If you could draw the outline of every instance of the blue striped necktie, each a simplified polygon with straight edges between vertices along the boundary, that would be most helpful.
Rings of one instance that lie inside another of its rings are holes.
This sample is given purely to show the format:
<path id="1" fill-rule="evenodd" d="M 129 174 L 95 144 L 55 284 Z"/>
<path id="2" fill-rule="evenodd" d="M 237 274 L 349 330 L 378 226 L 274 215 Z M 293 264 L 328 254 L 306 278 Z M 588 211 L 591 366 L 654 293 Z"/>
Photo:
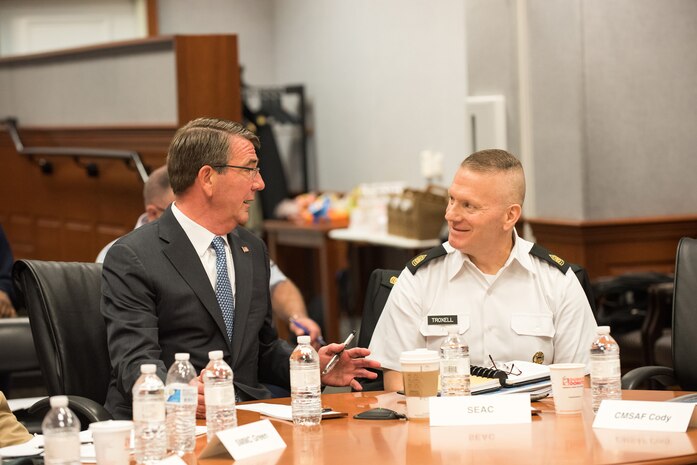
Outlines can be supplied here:
<path id="1" fill-rule="evenodd" d="M 221 309 L 229 340 L 231 341 L 233 332 L 234 310 L 234 298 L 228 274 L 228 270 L 225 249 L 225 242 L 222 237 L 216 236 L 213 240 L 211 245 L 216 253 L 216 270 L 217 274 L 215 291 L 217 300 Z"/>

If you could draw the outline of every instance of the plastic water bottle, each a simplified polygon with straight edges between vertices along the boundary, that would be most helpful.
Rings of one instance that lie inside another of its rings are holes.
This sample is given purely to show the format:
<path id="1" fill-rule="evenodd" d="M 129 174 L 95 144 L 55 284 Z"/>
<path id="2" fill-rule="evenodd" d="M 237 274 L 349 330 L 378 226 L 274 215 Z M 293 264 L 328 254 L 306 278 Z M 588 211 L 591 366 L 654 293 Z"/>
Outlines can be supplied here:
<path id="1" fill-rule="evenodd" d="M 621 379 L 620 360 L 619 356 L 620 352 L 619 346 L 610 334 L 610 326 L 600 326 L 598 329 L 598 334 L 591 346 L 591 377 L 592 407 L 596 413 L 603 399 L 616 400 L 621 399 Z"/>
<path id="2" fill-rule="evenodd" d="M 209 442 L 216 433 L 237 426 L 237 421 L 235 403 L 235 394 L 233 382 L 233 373 L 231 368 L 223 359 L 223 354 L 221 350 L 209 352 L 209 362 L 203 374 L 206 412 L 207 436 Z"/>
<path id="3" fill-rule="evenodd" d="M 470 363 L 468 346 L 459 336 L 456 330 L 449 331 L 448 336 L 440 348 L 440 360 L 441 396 L 465 396 L 470 395 Z"/>
<path id="4" fill-rule="evenodd" d="M 79 436 L 80 428 L 80 421 L 68 407 L 68 400 L 67 396 L 54 396 L 50 398 L 51 409 L 46 415 L 42 423 L 42 431 L 44 438 L 44 463 L 47 465 L 80 465 L 80 440 Z"/>
<path id="5" fill-rule="evenodd" d="M 177 353 L 173 364 L 169 369 L 166 380 L 166 406 L 168 451 L 181 455 L 194 451 L 195 445 L 195 437 L 197 394 L 196 372 L 193 366 L 189 361 L 189 353 Z"/>
<path id="6" fill-rule="evenodd" d="M 290 359 L 290 374 L 292 414 L 294 425 L 312 426 L 320 423 L 322 411 L 321 398 L 321 386 L 319 356 L 310 343 L 310 336 L 299 336 L 297 340 L 298 344 L 292 353 Z"/>
<path id="7" fill-rule="evenodd" d="M 135 457 L 138 464 L 154 464 L 166 456 L 166 430 L 165 397 L 164 383 L 156 374 L 156 364 L 142 364 L 141 369 L 141 375 L 133 386 L 133 413 L 135 448 Z"/>

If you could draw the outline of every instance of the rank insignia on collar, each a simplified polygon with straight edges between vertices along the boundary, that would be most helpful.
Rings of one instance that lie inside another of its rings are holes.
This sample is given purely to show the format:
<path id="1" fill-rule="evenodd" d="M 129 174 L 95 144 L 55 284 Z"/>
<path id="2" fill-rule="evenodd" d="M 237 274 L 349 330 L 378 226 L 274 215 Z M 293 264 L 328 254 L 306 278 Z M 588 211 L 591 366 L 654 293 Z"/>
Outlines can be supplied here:
<path id="1" fill-rule="evenodd" d="M 389 280 L 390 284 L 394 285 L 395 284 L 397 283 L 398 278 L 395 276 L 391 276 Z"/>
<path id="2" fill-rule="evenodd" d="M 246 246 L 241 246 L 241 251 L 242 249 L 243 253 L 247 253 L 249 252 L 249 248 Z"/>
<path id="3" fill-rule="evenodd" d="M 532 360 L 533 363 L 542 364 L 544 363 L 544 353 L 540 351 L 538 351 L 533 355 Z"/>
<path id="4" fill-rule="evenodd" d="M 563 259 L 553 254 L 549 254 L 549 257 L 555 262 L 561 266 L 564 266 L 565 262 Z"/>
<path id="5" fill-rule="evenodd" d="M 419 263 L 420 263 L 426 258 L 427 254 L 420 254 L 411 261 L 412 266 L 416 267 Z"/>

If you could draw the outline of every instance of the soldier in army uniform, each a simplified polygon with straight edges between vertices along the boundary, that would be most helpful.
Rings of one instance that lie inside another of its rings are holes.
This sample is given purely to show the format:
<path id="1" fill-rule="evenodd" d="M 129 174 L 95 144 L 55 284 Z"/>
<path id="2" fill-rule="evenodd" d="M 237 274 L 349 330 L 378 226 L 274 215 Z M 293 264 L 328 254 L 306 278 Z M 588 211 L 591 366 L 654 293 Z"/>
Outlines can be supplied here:
<path id="1" fill-rule="evenodd" d="M 449 201 L 445 216 L 449 229 L 448 241 L 413 259 L 402 272 L 385 306 L 370 343 L 371 357 L 382 363 L 386 390 L 399 390 L 403 388 L 399 360 L 402 351 L 425 347 L 437 351 L 451 328 L 456 327 L 462 338 L 469 344 L 471 364 L 485 366 L 490 358 L 497 361 L 526 360 L 540 363 L 579 362 L 588 364 L 590 345 L 597 327 L 589 302 L 575 274 L 564 260 L 517 235 L 515 225 L 520 217 L 525 194 L 525 180 L 522 165 L 514 156 L 503 150 L 483 150 L 473 154 L 463 161 L 449 190 Z"/>

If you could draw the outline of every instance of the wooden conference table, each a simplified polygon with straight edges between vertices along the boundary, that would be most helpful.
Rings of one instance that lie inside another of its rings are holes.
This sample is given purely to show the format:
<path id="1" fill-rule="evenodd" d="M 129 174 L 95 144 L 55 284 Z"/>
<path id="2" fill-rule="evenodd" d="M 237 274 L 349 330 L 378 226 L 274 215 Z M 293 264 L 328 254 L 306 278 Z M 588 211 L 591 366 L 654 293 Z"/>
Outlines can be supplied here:
<path id="1" fill-rule="evenodd" d="M 687 433 L 665 433 L 607 430 L 595 430 L 591 427 L 594 416 L 591 407 L 590 390 L 586 388 L 582 415 L 556 416 L 552 398 L 533 403 L 542 413 L 533 416 L 531 425 L 513 425 L 452 427 L 429 427 L 428 421 L 405 421 L 401 420 L 373 421 L 352 419 L 353 414 L 378 406 L 404 412 L 403 397 L 393 393 L 375 392 L 331 394 L 323 395 L 323 404 L 350 415 L 344 418 L 324 420 L 319 427 L 309 430 L 293 427 L 291 422 L 272 420 L 273 425 L 287 444 L 285 450 L 244 460 L 239 464 L 294 465 L 325 464 L 329 465 L 456 464 L 645 464 L 680 464 L 697 463 L 697 429 L 689 429 Z M 623 391 L 623 400 L 666 400 L 686 393 L 659 391 Z M 219 465 L 234 463 L 229 456 L 198 460 L 185 455 L 184 460 L 190 465 Z M 260 414 L 238 410 L 238 422 L 243 424 L 259 420 Z M 207 443 L 203 435 L 197 439 L 196 457 Z M 289 403 L 289 399 L 275 399 L 277 403 Z"/>

